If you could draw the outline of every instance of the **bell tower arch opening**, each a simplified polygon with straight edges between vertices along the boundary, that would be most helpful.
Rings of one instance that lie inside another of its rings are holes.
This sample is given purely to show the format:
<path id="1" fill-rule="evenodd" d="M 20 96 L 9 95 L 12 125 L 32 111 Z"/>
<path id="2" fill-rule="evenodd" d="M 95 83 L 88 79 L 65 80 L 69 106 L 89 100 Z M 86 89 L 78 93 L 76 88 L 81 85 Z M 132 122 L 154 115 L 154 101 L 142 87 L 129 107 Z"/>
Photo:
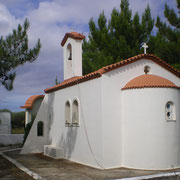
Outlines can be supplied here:
<path id="1" fill-rule="evenodd" d="M 82 41 L 85 37 L 85 36 L 79 33 L 75 32 L 69 32 L 71 33 L 66 33 L 66 34 L 63 39 L 61 43 L 62 47 L 63 47 L 64 61 L 64 80 L 77 76 L 82 76 Z"/>
<path id="2" fill-rule="evenodd" d="M 67 46 L 67 56 L 68 60 L 72 60 L 72 45 L 69 43 Z"/>

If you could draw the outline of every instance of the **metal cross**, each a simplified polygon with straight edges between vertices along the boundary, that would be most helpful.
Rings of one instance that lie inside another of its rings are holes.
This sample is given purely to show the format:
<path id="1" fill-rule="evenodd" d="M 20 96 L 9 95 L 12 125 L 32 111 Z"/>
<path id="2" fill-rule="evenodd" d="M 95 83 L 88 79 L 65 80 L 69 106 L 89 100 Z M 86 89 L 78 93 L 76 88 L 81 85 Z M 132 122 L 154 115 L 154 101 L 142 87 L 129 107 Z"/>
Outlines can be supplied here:
<path id="1" fill-rule="evenodd" d="M 146 43 L 145 42 L 142 46 L 144 49 L 144 54 L 146 54 L 146 50 L 148 47 Z"/>

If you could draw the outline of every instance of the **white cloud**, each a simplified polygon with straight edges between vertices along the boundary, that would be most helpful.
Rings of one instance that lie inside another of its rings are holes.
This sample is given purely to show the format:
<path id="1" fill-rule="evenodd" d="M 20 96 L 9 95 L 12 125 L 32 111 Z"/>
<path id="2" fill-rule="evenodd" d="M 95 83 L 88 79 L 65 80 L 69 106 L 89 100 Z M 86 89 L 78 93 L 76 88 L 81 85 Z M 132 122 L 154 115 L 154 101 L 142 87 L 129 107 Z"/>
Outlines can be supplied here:
<path id="1" fill-rule="evenodd" d="M 13 28 L 15 28 L 20 21 L 21 20 L 16 20 L 14 16 L 12 15 L 11 14 L 7 8 L 7 7 L 0 3 L 0 35 L 6 35 L 11 32 Z"/>
<path id="2" fill-rule="evenodd" d="M 56 75 L 62 81 L 63 69 L 63 57 L 62 50 L 60 43 L 65 33 L 69 31 L 71 27 L 74 31 L 82 32 L 87 35 L 88 33 L 88 23 L 90 18 L 92 17 L 96 20 L 103 9 L 109 20 L 112 9 L 115 7 L 119 10 L 120 0 L 75 0 L 53 0 L 49 1 L 41 0 L 37 1 L 33 0 L 1 0 L 0 5 L 0 35 L 6 35 L 11 32 L 13 28 L 17 27 L 17 24 L 22 23 L 27 16 L 30 22 L 30 27 L 28 32 L 30 47 L 33 47 L 39 38 L 41 39 L 42 47 L 41 52 L 38 58 L 35 62 L 26 64 L 17 68 L 17 75 L 14 84 L 14 90 L 11 92 L 6 91 L 3 86 L 0 89 L 0 108 L 8 108 L 15 110 L 21 110 L 17 108 L 24 104 L 26 100 L 30 95 L 37 94 L 42 94 L 44 89 L 53 85 L 54 85 Z M 139 11 L 139 15 L 144 11 L 148 2 L 153 14 L 163 14 L 164 5 L 165 1 L 169 3 L 169 0 L 164 0 L 160 1 L 154 0 L 130 0 L 130 7 L 134 12 Z M 172 0 L 170 5 L 174 6 L 176 0 Z"/>

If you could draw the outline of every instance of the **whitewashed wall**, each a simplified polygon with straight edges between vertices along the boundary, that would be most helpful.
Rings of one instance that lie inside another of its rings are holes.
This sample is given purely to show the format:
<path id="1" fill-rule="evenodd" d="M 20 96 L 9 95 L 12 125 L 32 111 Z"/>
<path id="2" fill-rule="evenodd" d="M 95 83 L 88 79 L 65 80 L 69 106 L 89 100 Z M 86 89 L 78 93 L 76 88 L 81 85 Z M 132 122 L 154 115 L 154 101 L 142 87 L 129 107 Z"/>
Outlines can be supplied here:
<path id="1" fill-rule="evenodd" d="M 122 165 L 126 167 L 132 168 L 149 169 L 162 169 L 175 168 L 180 167 L 180 105 L 180 94 L 178 89 L 166 88 L 146 88 L 144 89 L 140 89 L 124 90 L 122 100 L 123 105 L 122 108 L 122 130 L 123 146 L 122 144 L 123 151 L 122 155 L 123 159 Z M 172 101 L 174 103 L 176 110 L 176 121 L 167 121 L 165 114 L 165 106 L 168 101 Z"/>
<path id="2" fill-rule="evenodd" d="M 30 112 L 31 114 L 36 115 L 38 111 L 43 100 L 43 98 L 42 98 L 35 100 L 35 101 L 32 108 Z"/>
<path id="3" fill-rule="evenodd" d="M 124 143 L 128 140 L 123 138 L 124 134 L 123 133 L 131 133 L 128 131 L 124 132 L 124 114 L 131 114 L 131 111 L 124 111 L 123 108 L 125 104 L 132 104 L 131 98 L 127 99 L 123 99 L 121 90 L 129 81 L 138 76 L 144 74 L 144 68 L 146 65 L 150 66 L 150 74 L 161 76 L 173 82 L 180 87 L 180 80 L 174 75 L 168 71 L 157 64 L 150 60 L 143 59 L 133 63 L 120 68 L 102 75 L 102 102 L 103 124 L 103 155 L 104 167 L 107 168 L 119 167 L 123 166 L 130 167 L 130 165 L 126 163 L 124 151 L 123 153 L 124 147 L 123 149 Z M 136 96 L 133 92 L 135 91 L 131 89 L 132 94 Z M 138 163 L 134 168 L 141 168 L 138 167 Z M 180 109 L 179 105 L 176 107 Z M 162 98 L 166 96 L 164 94 Z M 145 108 L 143 103 L 142 107 L 143 106 Z M 135 102 L 136 103 L 139 101 Z M 163 115 L 164 117 L 164 112 Z M 166 167 L 167 168 L 170 166 Z"/>
<path id="4" fill-rule="evenodd" d="M 28 110 L 30 109 L 26 109 L 25 114 L 25 125 L 26 125 L 31 122 L 32 116 L 33 115 L 37 115 L 37 113 L 43 100 L 43 98 L 39 98 L 41 99 L 37 99 L 33 104 L 33 105 L 32 109 Z"/>
<path id="5" fill-rule="evenodd" d="M 0 112 L 0 134 L 11 134 L 11 114 L 8 112 Z"/>
<path id="6" fill-rule="evenodd" d="M 179 99 L 180 95 L 179 90 L 171 89 L 156 88 L 150 92 L 152 93 L 152 98 L 159 98 L 158 103 L 151 108 L 155 113 L 150 113 L 150 108 L 152 104 L 151 99 L 146 89 L 141 91 L 135 90 L 129 90 L 123 91 L 121 90 L 129 81 L 138 76 L 144 74 L 144 66 L 150 66 L 150 74 L 158 75 L 168 79 L 180 87 L 180 79 L 162 67 L 151 61 L 142 59 L 134 63 L 125 66 L 105 74 L 100 78 L 95 79 L 51 93 L 47 94 L 41 106 L 32 129 L 23 149 L 22 153 L 43 151 L 43 146 L 49 144 L 53 146 L 64 148 L 65 154 L 65 158 L 84 164 L 100 168 L 112 168 L 125 166 L 128 167 L 148 169 L 157 169 L 168 168 L 172 164 L 176 167 L 180 165 L 179 156 L 180 149 L 178 145 L 179 133 L 179 120 L 180 115 L 178 114 L 176 123 L 167 122 L 162 121 L 165 115 L 164 110 L 164 104 L 166 100 L 171 98 L 175 103 L 177 107 L 177 113 L 180 108 Z M 80 114 L 80 127 L 65 127 L 65 104 L 68 99 L 72 105 L 74 99 L 79 100 Z M 45 122 L 45 134 L 48 136 L 42 137 L 37 137 L 37 122 L 41 120 Z M 140 155 L 141 149 L 138 148 L 143 148 L 143 152 L 151 158 L 143 160 Z M 155 129 L 155 135 L 151 136 L 152 133 L 146 137 L 141 135 L 145 132 L 150 132 Z M 153 161 L 157 157 L 153 157 L 153 151 L 155 156 L 162 153 L 156 166 Z M 144 115 L 139 115 L 139 100 L 140 96 L 142 100 L 140 107 Z M 173 155 L 168 153 L 172 148 L 174 146 Z M 157 135 L 159 138 L 156 142 L 152 141 Z M 163 104 L 163 109 L 157 112 L 156 106 L 161 109 Z M 147 125 L 143 120 L 145 119 L 150 123 Z M 159 131 L 163 134 L 158 134 L 158 129 L 163 128 Z M 147 100 L 150 106 L 145 106 Z M 156 114 L 159 121 L 155 121 Z M 153 146 L 157 144 L 158 150 Z M 134 109 L 134 111 L 129 111 L 129 108 Z M 150 116 L 146 119 L 146 113 Z M 138 108 L 136 113 L 134 108 Z M 138 134 L 140 128 L 141 134 Z M 168 149 L 166 143 L 170 146 Z M 137 152 L 137 158 L 134 157 Z M 146 97 L 150 98 L 145 101 Z M 148 130 L 150 125 L 151 131 Z M 167 154 L 168 158 L 164 159 Z M 132 116 L 134 119 L 132 122 Z"/>
<path id="7" fill-rule="evenodd" d="M 82 76 L 82 40 L 78 40 L 70 38 L 68 38 L 64 46 L 63 45 L 64 62 L 64 80 L 75 76 Z M 67 47 L 69 43 L 71 44 L 72 48 L 72 60 L 68 60 L 69 53 L 68 55 L 67 51 Z"/>
<path id="8" fill-rule="evenodd" d="M 51 108 L 51 102 L 48 95 L 46 95 L 43 100 L 39 110 L 32 126 L 28 136 L 21 152 L 22 154 L 29 153 L 36 153 L 43 152 L 44 146 L 44 145 L 49 144 L 48 138 L 49 134 L 49 123 L 51 122 L 50 120 L 49 111 Z M 44 123 L 44 135 L 42 136 L 37 136 L 37 124 L 40 120 L 41 121 Z"/>
<path id="9" fill-rule="evenodd" d="M 5 146 L 9 145 L 22 144 L 23 142 L 23 140 L 24 134 L 0 134 L 0 146 Z"/>
<path id="10" fill-rule="evenodd" d="M 102 113 L 101 106 L 102 108 L 101 101 L 101 86 L 100 79 L 96 79 L 86 82 L 70 87 L 63 89 L 54 93 L 54 99 L 52 107 L 53 112 L 52 113 L 52 125 L 50 128 L 50 139 L 52 139 L 52 146 L 63 147 L 65 152 L 65 158 L 81 163 L 89 165 L 100 168 L 102 161 Z M 65 105 L 67 100 L 69 100 L 72 108 L 73 99 L 77 99 L 79 101 L 80 115 L 80 123 L 79 127 L 65 127 Z"/>

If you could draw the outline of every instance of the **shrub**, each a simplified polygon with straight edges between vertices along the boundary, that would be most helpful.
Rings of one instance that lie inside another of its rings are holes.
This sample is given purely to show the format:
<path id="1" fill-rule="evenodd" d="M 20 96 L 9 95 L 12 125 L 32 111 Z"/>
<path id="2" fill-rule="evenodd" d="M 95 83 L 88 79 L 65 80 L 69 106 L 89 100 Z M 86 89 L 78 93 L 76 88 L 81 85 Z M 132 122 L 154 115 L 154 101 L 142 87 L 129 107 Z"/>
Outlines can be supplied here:
<path id="1" fill-rule="evenodd" d="M 31 122 L 27 124 L 25 128 L 24 135 L 23 144 L 24 144 L 31 129 L 31 128 L 36 116 L 34 115 L 32 115 L 32 119 Z"/>
<path id="2" fill-rule="evenodd" d="M 21 112 L 12 112 L 11 115 L 11 119 L 12 129 L 19 129 L 24 128 L 25 124 L 25 112 L 23 111 Z"/>

